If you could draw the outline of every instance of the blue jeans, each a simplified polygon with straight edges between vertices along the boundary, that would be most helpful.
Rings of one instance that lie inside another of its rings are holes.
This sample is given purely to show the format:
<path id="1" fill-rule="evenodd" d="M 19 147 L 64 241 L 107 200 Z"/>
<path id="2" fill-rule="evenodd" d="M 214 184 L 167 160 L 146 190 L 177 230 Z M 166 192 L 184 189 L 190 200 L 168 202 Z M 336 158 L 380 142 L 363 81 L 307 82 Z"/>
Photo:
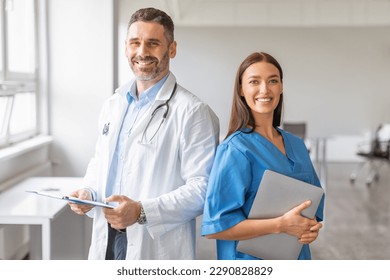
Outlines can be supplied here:
<path id="1" fill-rule="evenodd" d="M 126 230 L 123 230 L 119 231 L 115 229 L 112 228 L 110 224 L 108 224 L 108 241 L 105 260 L 125 260 L 126 256 L 127 246 L 127 241 Z"/>

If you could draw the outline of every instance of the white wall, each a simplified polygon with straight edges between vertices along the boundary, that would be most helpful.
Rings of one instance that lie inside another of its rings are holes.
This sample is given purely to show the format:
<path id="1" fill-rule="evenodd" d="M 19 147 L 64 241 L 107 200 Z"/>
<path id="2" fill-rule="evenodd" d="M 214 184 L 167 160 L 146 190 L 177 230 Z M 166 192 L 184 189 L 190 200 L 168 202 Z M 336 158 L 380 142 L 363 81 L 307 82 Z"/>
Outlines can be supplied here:
<path id="1" fill-rule="evenodd" d="M 176 26 L 175 35 L 178 45 L 177 57 L 171 61 L 171 68 L 181 84 L 210 104 L 220 118 L 222 135 L 226 132 L 229 119 L 233 85 L 236 71 L 242 60 L 253 51 L 264 51 L 274 55 L 281 64 L 284 71 L 284 86 L 285 100 L 284 121 L 306 121 L 308 125 L 308 136 L 360 135 L 374 130 L 379 122 L 390 122 L 390 113 L 388 109 L 390 102 L 390 85 L 388 81 L 390 73 L 390 26 L 318 27 L 293 27 L 273 26 L 274 22 L 270 19 L 271 27 L 206 27 Z M 123 53 L 123 48 L 127 22 L 131 14 L 142 5 L 122 0 L 119 9 L 119 80 L 121 84 L 132 76 Z M 182 13 L 181 23 L 185 21 L 185 12 Z"/>
<path id="2" fill-rule="evenodd" d="M 61 176 L 83 176 L 90 158 L 93 154 L 95 142 L 97 135 L 97 119 L 103 100 L 110 96 L 113 90 L 113 1 L 101 0 L 49 0 L 48 4 L 49 22 L 49 60 L 50 130 L 54 141 L 52 147 L 51 155 L 54 165 L 54 175 Z"/>
<path id="3" fill-rule="evenodd" d="M 274 55 L 284 68 L 285 120 L 294 121 L 307 121 L 309 136 L 331 136 L 337 134 L 359 134 L 375 128 L 379 122 L 390 122 L 390 114 L 388 108 L 390 104 L 390 85 L 388 81 L 390 73 L 390 27 L 314 28 L 286 28 L 222 27 L 206 28 L 178 27 L 176 33 L 178 44 L 178 54 L 172 63 L 172 69 L 182 84 L 200 96 L 212 106 L 220 117 L 222 131 L 226 130 L 230 109 L 235 72 L 242 60 L 253 51 L 265 51 Z"/>

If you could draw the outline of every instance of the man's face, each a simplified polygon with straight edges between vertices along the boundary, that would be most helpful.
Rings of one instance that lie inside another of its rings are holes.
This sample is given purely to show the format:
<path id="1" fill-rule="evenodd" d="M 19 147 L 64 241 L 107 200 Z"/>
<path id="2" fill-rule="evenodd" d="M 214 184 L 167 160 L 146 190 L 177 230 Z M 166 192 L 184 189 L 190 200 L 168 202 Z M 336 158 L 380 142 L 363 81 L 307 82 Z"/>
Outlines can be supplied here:
<path id="1" fill-rule="evenodd" d="M 152 22 L 146 22 L 138 21 L 131 25 L 128 31 L 125 50 L 126 57 L 128 58 L 129 64 L 137 80 L 152 84 L 156 83 L 168 73 L 169 69 L 169 59 L 172 58 L 176 55 L 176 42 L 169 43 L 164 33 L 164 27 L 158 23 Z"/>

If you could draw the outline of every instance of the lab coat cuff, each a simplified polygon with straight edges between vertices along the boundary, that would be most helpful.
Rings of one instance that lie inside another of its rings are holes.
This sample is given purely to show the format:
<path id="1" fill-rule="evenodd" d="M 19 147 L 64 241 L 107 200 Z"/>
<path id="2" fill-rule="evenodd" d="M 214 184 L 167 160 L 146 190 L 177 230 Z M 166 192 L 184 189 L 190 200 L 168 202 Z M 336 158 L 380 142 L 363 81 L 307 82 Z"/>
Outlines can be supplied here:
<path id="1" fill-rule="evenodd" d="M 94 218 L 95 216 L 96 210 L 97 209 L 93 208 L 91 210 L 84 214 L 86 215 L 86 216 L 90 218 Z"/>
<path id="2" fill-rule="evenodd" d="M 153 239 L 158 237 L 165 233 L 166 232 L 159 209 L 158 204 L 156 199 L 146 199 L 148 200 L 143 200 L 141 201 L 145 214 L 147 220 L 147 224 L 145 224 L 150 235 Z"/>
<path id="3" fill-rule="evenodd" d="M 89 191 L 91 195 L 91 199 L 94 201 L 96 201 L 97 193 L 95 190 L 89 187 L 84 188 Z"/>

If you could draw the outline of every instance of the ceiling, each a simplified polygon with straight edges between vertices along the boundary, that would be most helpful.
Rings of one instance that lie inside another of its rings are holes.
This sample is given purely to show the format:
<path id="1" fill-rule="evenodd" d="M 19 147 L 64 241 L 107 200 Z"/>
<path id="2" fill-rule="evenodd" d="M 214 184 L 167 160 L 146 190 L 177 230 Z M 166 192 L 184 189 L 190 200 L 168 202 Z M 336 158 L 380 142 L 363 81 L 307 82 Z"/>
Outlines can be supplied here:
<path id="1" fill-rule="evenodd" d="M 151 6 L 162 9 L 168 13 L 173 19 L 176 26 L 294 26 L 345 26 L 390 25 L 390 0 L 120 0 L 126 2 L 126 6 L 131 5 L 135 9 L 148 6 Z"/>

